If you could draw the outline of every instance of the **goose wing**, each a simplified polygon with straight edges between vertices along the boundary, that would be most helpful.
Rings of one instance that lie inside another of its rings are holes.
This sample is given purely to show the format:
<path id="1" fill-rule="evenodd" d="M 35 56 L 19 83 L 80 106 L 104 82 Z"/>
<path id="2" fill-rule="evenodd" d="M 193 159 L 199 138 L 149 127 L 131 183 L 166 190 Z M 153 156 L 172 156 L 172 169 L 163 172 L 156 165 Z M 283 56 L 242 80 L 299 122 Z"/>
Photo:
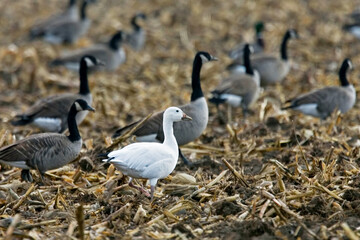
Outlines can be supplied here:
<path id="1" fill-rule="evenodd" d="M 68 141 L 66 136 L 61 134 L 53 133 L 45 133 L 41 134 L 37 134 L 21 140 L 13 144 L 4 147 L 0 149 L 0 161 L 6 164 L 17 167 L 27 169 L 32 168 L 41 170 L 43 166 L 39 165 L 38 160 L 42 158 L 41 156 L 46 157 L 56 156 L 60 154 L 60 152 L 64 150 L 63 146 L 59 146 L 59 140 L 64 141 Z"/>
<path id="2" fill-rule="evenodd" d="M 125 174 L 137 178 L 149 178 L 150 170 L 152 165 L 159 162 L 168 161 L 174 158 L 174 154 L 165 146 L 159 143 L 135 143 L 127 146 L 122 149 L 114 151 L 108 154 L 111 163 L 112 163 Z"/>

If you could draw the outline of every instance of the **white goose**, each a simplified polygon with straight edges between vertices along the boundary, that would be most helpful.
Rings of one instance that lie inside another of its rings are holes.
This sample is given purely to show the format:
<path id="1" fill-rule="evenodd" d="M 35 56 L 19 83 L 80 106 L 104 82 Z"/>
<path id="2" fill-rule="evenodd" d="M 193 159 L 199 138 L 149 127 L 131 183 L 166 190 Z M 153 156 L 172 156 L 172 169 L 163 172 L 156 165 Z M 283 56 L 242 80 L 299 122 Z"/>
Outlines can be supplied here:
<path id="1" fill-rule="evenodd" d="M 103 161 L 114 164 L 122 173 L 130 177 L 129 182 L 129 186 L 137 189 L 149 196 L 149 193 L 143 188 L 135 186 L 132 182 L 133 178 L 144 178 L 150 180 L 151 192 L 151 201 L 153 198 L 154 191 L 158 180 L 167 177 L 175 168 L 178 158 L 179 153 L 178 148 L 178 144 L 174 135 L 173 123 L 183 120 L 191 120 L 191 118 L 184 113 L 180 108 L 174 107 L 170 107 L 165 110 L 163 121 L 164 143 L 147 142 L 133 143 L 119 150 L 113 151 L 107 154 L 108 159 L 104 159 Z"/>

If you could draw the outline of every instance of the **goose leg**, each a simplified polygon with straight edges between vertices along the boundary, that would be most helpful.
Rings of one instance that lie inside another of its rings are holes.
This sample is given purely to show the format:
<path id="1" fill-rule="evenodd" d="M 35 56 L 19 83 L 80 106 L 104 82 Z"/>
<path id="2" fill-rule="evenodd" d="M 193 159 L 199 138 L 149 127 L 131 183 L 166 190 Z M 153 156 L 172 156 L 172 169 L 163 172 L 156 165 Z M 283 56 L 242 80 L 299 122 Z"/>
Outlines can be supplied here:
<path id="1" fill-rule="evenodd" d="M 188 160 L 183 154 L 180 148 L 178 148 L 179 150 L 179 155 L 181 159 L 182 159 L 185 164 L 185 165 L 190 166 L 194 164 Z"/>
<path id="2" fill-rule="evenodd" d="M 220 109 L 219 104 L 216 104 L 216 106 L 218 114 L 218 119 L 220 124 L 223 125 L 226 123 L 226 119 L 225 119 L 224 115 Z"/>
<path id="3" fill-rule="evenodd" d="M 134 179 L 130 178 L 128 185 L 133 188 L 134 188 L 143 193 L 146 197 L 150 197 L 151 196 L 147 190 L 142 187 L 137 186 L 132 183 L 132 180 Z"/>
<path id="4" fill-rule="evenodd" d="M 30 172 L 31 171 L 27 169 L 23 169 L 21 172 L 21 179 L 28 182 L 33 182 L 33 180 L 32 176 Z"/>
<path id="5" fill-rule="evenodd" d="M 155 190 L 155 188 L 156 186 L 151 185 L 151 203 L 153 201 L 153 197 Z"/>

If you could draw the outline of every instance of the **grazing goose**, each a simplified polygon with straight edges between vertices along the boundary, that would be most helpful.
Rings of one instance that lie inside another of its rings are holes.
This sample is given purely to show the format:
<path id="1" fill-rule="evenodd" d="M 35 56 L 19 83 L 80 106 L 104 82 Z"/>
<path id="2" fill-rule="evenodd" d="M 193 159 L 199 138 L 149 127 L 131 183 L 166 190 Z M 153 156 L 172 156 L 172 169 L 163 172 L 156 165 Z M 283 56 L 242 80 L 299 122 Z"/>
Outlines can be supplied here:
<path id="1" fill-rule="evenodd" d="M 84 0 L 81 7 L 80 15 L 80 19 L 73 20 L 71 19 L 58 22 L 53 24 L 45 29 L 42 34 L 37 37 L 42 37 L 46 41 L 54 44 L 69 43 L 74 43 L 80 37 L 85 34 L 88 30 L 90 26 L 90 21 L 86 15 L 86 8 L 88 4 L 92 0 Z"/>
<path id="2" fill-rule="evenodd" d="M 289 29 L 285 34 L 282 41 L 280 49 L 280 58 L 270 55 L 264 53 L 260 53 L 255 55 L 251 57 L 251 61 L 253 68 L 257 70 L 260 74 L 261 86 L 264 86 L 274 84 L 283 80 L 289 72 L 290 68 L 290 63 L 288 59 L 287 50 L 287 43 L 290 38 L 297 38 L 298 36 L 297 32 L 293 29 Z M 227 68 L 231 71 L 237 68 L 237 66 L 242 62 L 236 61 Z"/>
<path id="3" fill-rule="evenodd" d="M 180 146 L 188 143 L 199 137 L 206 128 L 208 121 L 208 107 L 201 88 L 200 79 L 200 73 L 202 65 L 207 62 L 216 60 L 218 59 L 205 52 L 198 52 L 195 56 L 193 64 L 192 81 L 192 89 L 191 102 L 187 104 L 178 107 L 189 115 L 193 120 L 190 122 L 179 122 L 174 124 L 174 133 L 177 141 Z M 154 114 L 139 128 L 134 133 L 138 141 L 143 142 L 152 142 L 157 141 L 161 142 L 164 140 L 163 125 L 163 111 Z M 119 136 L 139 122 L 135 122 L 116 131 L 112 138 L 114 138 Z M 185 164 L 189 165 L 190 163 L 184 156 L 179 147 L 179 153 Z"/>
<path id="4" fill-rule="evenodd" d="M 91 70 L 104 70 L 113 71 L 117 69 L 119 65 L 121 65 L 126 60 L 125 52 L 121 45 L 124 37 L 123 31 L 118 31 L 111 37 L 110 41 L 106 44 L 100 44 L 87 48 L 81 49 L 61 58 L 56 59 L 49 64 L 52 66 L 58 66 L 63 65 L 69 69 L 74 70 L 79 70 L 79 60 L 85 55 L 91 55 L 95 57 L 104 63 L 104 65 L 91 66 Z"/>
<path id="5" fill-rule="evenodd" d="M 79 98 L 85 100 L 90 105 L 92 101 L 92 96 L 90 92 L 88 83 L 87 70 L 88 66 L 94 65 L 101 64 L 101 62 L 92 56 L 84 56 L 80 62 L 80 88 L 79 93 L 76 94 L 68 93 L 51 96 L 40 100 L 37 102 L 24 113 L 16 116 L 14 120 L 11 122 L 14 126 L 32 124 L 41 129 L 48 132 L 56 132 L 63 133 L 67 128 L 67 117 L 68 111 L 74 101 Z M 80 124 L 84 119 L 87 113 L 88 112 L 83 112 L 76 116 L 77 123 Z"/>
<path id="6" fill-rule="evenodd" d="M 137 23 L 138 19 L 146 19 L 146 15 L 142 13 L 138 13 L 132 18 L 131 23 L 133 30 L 131 33 L 127 33 L 126 36 L 125 42 L 131 46 L 134 50 L 138 51 L 142 49 L 144 45 L 146 38 L 146 34 L 143 28 Z"/>
<path id="7" fill-rule="evenodd" d="M 349 59 L 345 59 L 339 71 L 339 78 L 341 85 L 340 87 L 334 86 L 326 87 L 306 93 L 288 101 L 292 104 L 282 109 L 289 109 L 289 108 L 300 111 L 305 114 L 320 118 L 325 119 L 332 114 L 332 112 L 336 109 L 340 110 L 341 113 L 345 113 L 351 109 L 354 105 L 356 100 L 356 93 L 353 85 L 348 82 L 346 75 L 347 70 L 352 68 L 352 64 Z"/>
<path id="8" fill-rule="evenodd" d="M 243 110 L 244 115 L 246 115 L 248 109 L 257 99 L 260 93 L 260 78 L 258 73 L 252 69 L 250 58 L 250 54 L 253 52 L 253 48 L 249 44 L 245 44 L 243 51 L 243 59 L 246 71 L 245 74 L 234 74 L 229 77 L 221 82 L 212 93 L 213 97 L 209 101 L 215 104 L 219 104 L 226 103 L 233 107 L 237 107 L 241 106 Z"/>
<path id="9" fill-rule="evenodd" d="M 108 159 L 102 160 L 104 161 L 112 163 L 124 174 L 130 177 L 129 186 L 136 188 L 148 195 L 147 191 L 142 188 L 136 187 L 132 182 L 132 178 L 144 178 L 150 180 L 151 192 L 151 201 L 153 198 L 154 191 L 158 180 L 166 177 L 175 169 L 179 154 L 177 141 L 174 135 L 173 123 L 183 120 L 192 120 L 192 118 L 186 115 L 180 108 L 174 107 L 168 107 L 163 114 L 162 124 L 164 135 L 164 139 L 163 143 L 147 142 L 131 144 L 119 150 L 113 151 L 107 154 Z"/>
<path id="10" fill-rule="evenodd" d="M 62 22 L 69 21 L 77 21 L 79 17 L 78 10 L 76 2 L 76 0 L 69 0 L 69 3 L 67 9 L 63 12 L 53 16 L 36 24 L 31 28 L 30 33 L 30 38 L 33 39 L 37 37 L 44 36 L 44 33 L 48 30 L 46 29 L 51 28 L 51 26 L 56 25 Z"/>
<path id="11" fill-rule="evenodd" d="M 32 176 L 29 170 L 32 169 L 38 170 L 43 178 L 44 173 L 49 170 L 58 168 L 63 166 L 75 159 L 80 152 L 82 145 L 82 140 L 77 127 L 76 116 L 78 112 L 87 110 L 94 111 L 94 109 L 85 101 L 81 99 L 77 99 L 71 106 L 67 118 L 69 130 L 69 136 L 57 133 L 43 133 L 30 136 L 10 145 L 4 147 L 0 149 L 0 162 L 15 167 L 22 168 L 21 178 L 26 181 L 32 182 Z"/>
<path id="12" fill-rule="evenodd" d="M 264 28 L 264 23 L 260 21 L 261 22 L 257 22 L 254 26 L 255 30 L 255 37 L 256 41 L 252 44 L 250 45 L 253 47 L 255 55 L 256 54 L 264 51 L 265 45 L 262 32 L 263 32 Z M 246 43 L 242 43 L 238 45 L 233 49 L 229 53 L 230 58 L 234 59 L 238 59 L 242 57 L 243 55 L 243 50 Z"/>

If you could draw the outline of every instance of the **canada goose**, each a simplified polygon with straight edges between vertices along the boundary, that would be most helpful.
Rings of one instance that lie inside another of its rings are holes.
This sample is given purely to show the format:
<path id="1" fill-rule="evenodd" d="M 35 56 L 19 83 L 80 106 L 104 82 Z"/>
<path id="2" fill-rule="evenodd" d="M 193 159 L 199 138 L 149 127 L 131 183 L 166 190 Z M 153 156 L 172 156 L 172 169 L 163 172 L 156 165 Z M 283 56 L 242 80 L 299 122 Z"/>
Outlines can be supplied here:
<path id="1" fill-rule="evenodd" d="M 251 106 L 257 99 L 260 93 L 260 78 L 258 72 L 254 71 L 251 65 L 250 55 L 253 51 L 253 47 L 246 43 L 243 50 L 243 59 L 246 70 L 245 74 L 233 74 L 228 78 L 224 80 L 212 91 L 213 97 L 209 101 L 215 104 L 219 104 L 226 103 L 233 107 L 237 107 L 241 106 L 243 110 L 244 115 L 246 115 L 249 106 Z"/>
<path id="2" fill-rule="evenodd" d="M 84 0 L 81 7 L 80 15 L 80 19 L 75 20 L 71 20 L 71 19 L 58 22 L 51 25 L 47 27 L 39 37 L 43 37 L 45 41 L 55 44 L 68 43 L 70 44 L 75 42 L 76 40 L 87 32 L 89 28 L 91 23 L 89 19 L 87 18 L 86 13 L 86 8 L 88 4 L 92 0 Z"/>
<path id="3" fill-rule="evenodd" d="M 111 38 L 107 44 L 100 44 L 87 48 L 81 49 L 72 53 L 69 55 L 53 60 L 50 64 L 52 66 L 58 66 L 63 65 L 69 69 L 74 70 L 79 70 L 79 60 L 85 55 L 91 55 L 95 57 L 104 63 L 104 65 L 91 66 L 91 70 L 104 70 L 113 71 L 117 69 L 119 65 L 125 62 L 126 57 L 124 49 L 122 47 L 122 43 L 124 36 L 123 31 L 117 31 Z"/>
<path id="4" fill-rule="evenodd" d="M 178 143 L 180 146 L 188 143 L 194 140 L 200 136 L 207 126 L 209 113 L 207 104 L 201 88 L 200 79 L 200 73 L 202 65 L 207 62 L 216 60 L 218 59 L 205 52 L 198 52 L 195 56 L 193 64 L 192 79 L 192 89 L 191 102 L 178 107 L 188 114 L 194 120 L 190 122 L 182 122 L 174 123 L 174 134 Z M 163 119 L 163 111 L 154 114 L 139 128 L 134 133 L 138 141 L 143 142 L 152 142 L 156 141 L 161 142 L 164 140 L 163 125 L 162 127 Z M 135 122 L 116 131 L 112 138 L 120 136 L 125 131 L 137 124 L 139 122 Z M 184 156 L 179 147 L 179 153 L 184 162 L 189 165 L 190 163 Z"/>
<path id="5" fill-rule="evenodd" d="M 67 117 L 68 111 L 74 101 L 79 98 L 85 100 L 90 105 L 92 101 L 92 96 L 89 89 L 87 74 L 87 70 L 88 66 L 94 65 L 101 64 L 101 62 L 92 56 L 85 56 L 81 59 L 80 66 L 80 88 L 79 93 L 76 94 L 68 93 L 51 96 L 40 100 L 37 102 L 24 113 L 16 116 L 14 120 L 10 122 L 15 126 L 22 125 L 32 124 L 41 129 L 48 132 L 56 132 L 63 133 L 67 128 Z M 80 124 L 86 116 L 87 112 L 83 112 L 76 116 L 77 123 Z"/>
<path id="6" fill-rule="evenodd" d="M 251 61 L 253 68 L 257 70 L 260 74 L 261 86 L 264 86 L 274 84 L 283 80 L 289 72 L 290 68 L 290 63 L 288 59 L 287 50 L 287 43 L 290 38 L 298 38 L 298 35 L 295 29 L 289 29 L 285 34 L 282 41 L 280 49 L 280 58 L 270 55 L 264 53 L 260 53 L 255 55 L 251 57 Z M 241 63 L 238 60 L 229 66 L 228 65 L 228 70 L 232 71 L 234 69 Z"/>
<path id="7" fill-rule="evenodd" d="M 332 112 L 336 109 L 340 110 L 341 113 L 345 113 L 351 109 L 354 105 L 356 100 L 356 93 L 353 85 L 348 82 L 346 75 L 347 70 L 352 68 L 352 64 L 349 59 L 345 59 L 343 62 L 339 71 L 339 79 L 342 86 L 334 86 L 326 87 L 303 94 L 291 100 L 287 101 L 291 103 L 291 105 L 283 108 L 284 109 L 289 109 L 289 108 L 300 111 L 305 114 L 320 118 L 325 119 L 332 114 Z"/>
<path id="8" fill-rule="evenodd" d="M 10 145 L 0 148 L 0 162 L 15 167 L 22 168 L 21 178 L 26 181 L 32 182 L 32 176 L 29 170 L 34 169 L 39 171 L 42 177 L 45 172 L 49 170 L 61 167 L 65 165 L 76 158 L 80 152 L 82 145 L 82 140 L 77 127 L 76 116 L 78 112 L 87 110 L 94 111 L 94 109 L 85 101 L 81 99 L 77 99 L 71 106 L 67 118 L 69 130 L 69 136 L 57 133 L 43 133 L 30 136 Z"/>
<path id="9" fill-rule="evenodd" d="M 255 32 L 255 39 L 256 41 L 252 44 L 250 45 L 253 47 L 255 55 L 257 53 L 263 52 L 265 47 L 265 45 L 262 32 L 263 32 L 264 28 L 264 23 L 260 21 L 261 22 L 257 22 L 254 26 Z M 230 58 L 235 59 L 242 58 L 243 54 L 244 45 L 249 43 L 242 43 L 238 45 L 233 49 L 229 53 Z"/>
<path id="10" fill-rule="evenodd" d="M 78 10 L 76 2 L 76 0 L 69 0 L 69 2 L 68 6 L 64 12 L 63 10 L 63 12 L 53 16 L 38 23 L 33 26 L 30 31 L 30 38 L 32 39 L 38 37 L 43 36 L 45 31 L 53 25 L 56 25 L 62 22 L 67 21 L 77 21 L 79 17 Z"/>
<path id="11" fill-rule="evenodd" d="M 138 19 L 146 19 L 146 15 L 142 13 L 139 13 L 132 17 L 131 24 L 134 30 L 130 33 L 127 33 L 126 36 L 125 42 L 131 46 L 134 50 L 138 51 L 142 49 L 144 45 L 146 38 L 146 34 L 144 30 L 137 22 Z"/>
<path id="12" fill-rule="evenodd" d="M 104 161 L 112 163 L 124 174 L 130 177 L 129 186 L 136 188 L 148 195 L 147 191 L 132 184 L 132 178 L 144 178 L 150 180 L 151 190 L 151 201 L 153 198 L 154 191 L 158 180 L 166 177 L 175 169 L 179 154 L 177 141 L 174 135 L 173 123 L 183 120 L 192 120 L 192 118 L 186 115 L 180 108 L 174 107 L 168 107 L 163 114 L 162 124 L 164 135 L 164 139 L 163 143 L 147 142 L 131 144 L 119 150 L 113 151 L 107 154 L 108 159 L 102 160 Z"/>

